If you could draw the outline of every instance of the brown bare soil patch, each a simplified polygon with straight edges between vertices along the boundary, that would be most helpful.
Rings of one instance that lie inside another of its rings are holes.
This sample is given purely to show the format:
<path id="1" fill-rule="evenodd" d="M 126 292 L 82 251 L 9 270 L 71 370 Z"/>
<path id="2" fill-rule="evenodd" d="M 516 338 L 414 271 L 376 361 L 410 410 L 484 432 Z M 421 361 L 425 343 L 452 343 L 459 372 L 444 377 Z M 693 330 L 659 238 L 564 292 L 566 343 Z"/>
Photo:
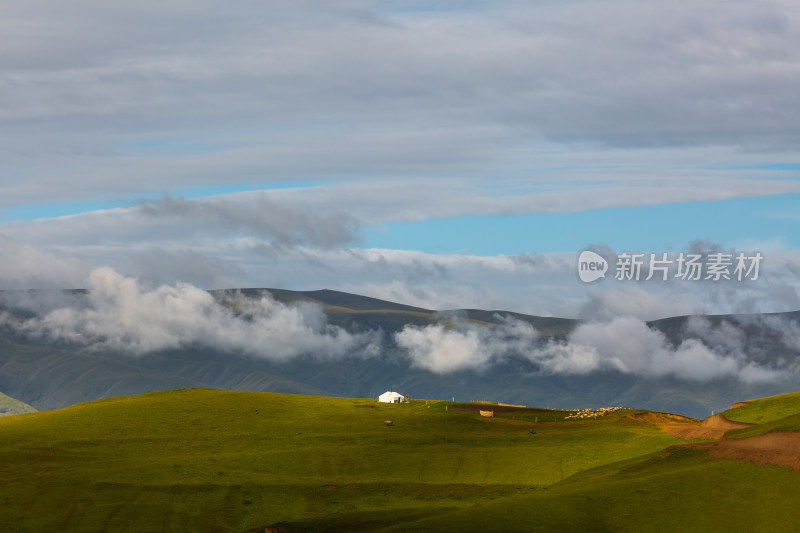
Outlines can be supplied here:
<path id="1" fill-rule="evenodd" d="M 752 424 L 731 421 L 720 414 L 706 417 L 699 425 L 686 423 L 682 424 L 666 424 L 660 427 L 662 430 L 669 434 L 686 440 L 691 439 L 721 439 L 727 430 L 752 426 Z"/>
<path id="2" fill-rule="evenodd" d="M 738 439 L 725 437 L 727 430 L 752 426 L 752 424 L 731 421 L 719 414 L 708 417 L 701 423 L 664 424 L 661 429 L 671 435 L 685 439 L 720 439 L 716 442 L 711 442 L 687 444 L 683 446 L 699 449 L 706 449 L 710 457 L 741 460 L 759 463 L 791 467 L 795 470 L 800 470 L 800 431 L 777 431 L 762 435 Z"/>
<path id="3" fill-rule="evenodd" d="M 764 464 L 771 464 L 790 467 L 796 470 L 800 470 L 800 431 L 777 431 L 762 435 L 739 439 L 723 438 L 708 450 L 710 456 L 720 458 L 744 460 Z"/>
<path id="4" fill-rule="evenodd" d="M 732 404 L 730 408 L 733 409 L 749 405 L 749 402 L 737 402 L 733 404 Z"/>

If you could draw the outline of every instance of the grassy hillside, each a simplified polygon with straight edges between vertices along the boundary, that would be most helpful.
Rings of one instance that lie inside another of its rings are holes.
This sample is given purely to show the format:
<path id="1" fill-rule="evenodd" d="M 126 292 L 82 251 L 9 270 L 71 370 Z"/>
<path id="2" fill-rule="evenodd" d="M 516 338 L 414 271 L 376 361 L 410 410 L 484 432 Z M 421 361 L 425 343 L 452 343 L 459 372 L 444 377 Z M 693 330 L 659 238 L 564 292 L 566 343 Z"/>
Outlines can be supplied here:
<path id="1" fill-rule="evenodd" d="M 742 438 L 758 436 L 778 431 L 800 431 L 800 392 L 796 392 L 737 403 L 735 407 L 721 414 L 730 420 L 754 424 L 752 427 L 729 431 L 726 435 L 731 438 Z"/>
<path id="2" fill-rule="evenodd" d="M 800 417 L 799 392 L 747 402 L 725 413 L 748 419 L 754 426 L 728 430 L 721 441 L 670 446 L 656 452 L 581 471 L 554 484 L 491 501 L 393 522 L 391 516 L 383 520 L 366 513 L 343 513 L 333 517 L 308 519 L 285 525 L 285 531 L 322 532 L 336 528 L 340 531 L 421 532 L 459 531 L 463 532 L 510 531 L 558 532 L 567 531 L 639 532 L 685 531 L 744 531 L 779 532 L 800 530 L 800 515 L 796 512 L 800 483 L 797 473 L 800 468 Z M 617 421 L 618 425 L 633 424 L 634 420 L 669 421 L 678 417 L 647 412 L 634 412 Z"/>
<path id="3" fill-rule="evenodd" d="M 374 514 L 409 520 L 501 498 L 529 494 L 582 471 L 653 452 L 678 441 L 650 425 L 617 423 L 630 411 L 622 411 L 591 421 L 562 421 L 569 412 L 549 412 L 526 411 L 508 412 L 494 419 L 452 409 L 450 403 L 417 401 L 407 405 L 384 405 L 370 399 L 346 399 L 197 389 L 172 391 L 100 400 L 58 410 L 0 419 L 0 449 L 4 482 L 0 487 L 0 520 L 9 530 L 130 531 L 163 530 L 198 531 L 241 531 L 282 521 L 300 521 L 343 513 L 358 514 L 360 522 Z"/>
<path id="4" fill-rule="evenodd" d="M 19 414 L 36 412 L 36 409 L 29 405 L 6 395 L 0 392 L 0 414 Z"/>
<path id="5" fill-rule="evenodd" d="M 800 414 L 794 414 L 783 418 L 746 428 L 728 431 L 726 437 L 738 439 L 757 436 L 775 432 L 794 431 L 800 431 Z"/>
<path id="6" fill-rule="evenodd" d="M 722 413 L 726 418 L 733 421 L 757 424 L 762 424 L 775 421 L 794 414 L 800 413 L 800 392 L 794 392 L 760 399 L 741 402 L 735 407 L 728 410 Z"/>
<path id="7" fill-rule="evenodd" d="M 379 404 L 374 400 L 196 389 L 185 389 L 94 401 L 59 410 L 0 418 L 0 453 L 4 483 L 0 484 L 0 522 L 9 531 L 251 531 L 278 524 L 282 531 L 460 531 L 800 531 L 800 515 L 795 512 L 800 479 L 790 468 L 720 458 L 712 453 L 717 442 L 687 444 L 659 430 L 659 422 L 698 424 L 691 420 L 638 410 L 621 410 L 592 419 L 571 420 L 575 412 L 420 400 L 404 405 Z M 779 418 L 799 395 L 793 394 L 749 402 L 742 416 L 767 420 L 763 424 L 727 432 L 780 430 L 800 412 Z M 495 418 L 480 417 L 480 410 L 495 410 Z"/>
<path id="8" fill-rule="evenodd" d="M 659 532 L 670 531 L 694 532 L 737 531 L 780 532 L 800 530 L 800 517 L 796 511 L 800 482 L 796 474 L 785 468 L 708 457 L 703 449 L 678 448 L 618 463 L 580 474 L 546 489 L 468 508 L 431 515 L 399 526 L 389 526 L 374 531 L 404 531 L 427 532 L 448 531 L 471 532 L 502 531 L 543 531 Z M 324 530 L 320 521 L 309 521 L 288 531 Z M 350 517 L 355 527 L 359 527 L 357 517 Z"/>

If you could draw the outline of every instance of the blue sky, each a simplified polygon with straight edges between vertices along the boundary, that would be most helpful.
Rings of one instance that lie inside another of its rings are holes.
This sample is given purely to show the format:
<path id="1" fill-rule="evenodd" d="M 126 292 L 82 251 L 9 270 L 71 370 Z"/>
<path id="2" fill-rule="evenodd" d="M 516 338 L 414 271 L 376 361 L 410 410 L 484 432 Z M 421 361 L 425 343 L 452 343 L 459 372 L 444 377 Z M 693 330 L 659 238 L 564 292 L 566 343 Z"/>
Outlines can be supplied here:
<path id="1" fill-rule="evenodd" d="M 690 241 L 703 240 L 733 248 L 754 247 L 800 248 L 800 194 L 790 194 L 714 201 L 694 202 L 552 214 L 544 213 L 436 218 L 418 222 L 387 223 L 365 229 L 366 246 L 418 250 L 433 253 L 441 252 L 486 255 L 577 251 L 593 244 L 603 243 L 618 251 L 666 252 L 684 250 Z"/>

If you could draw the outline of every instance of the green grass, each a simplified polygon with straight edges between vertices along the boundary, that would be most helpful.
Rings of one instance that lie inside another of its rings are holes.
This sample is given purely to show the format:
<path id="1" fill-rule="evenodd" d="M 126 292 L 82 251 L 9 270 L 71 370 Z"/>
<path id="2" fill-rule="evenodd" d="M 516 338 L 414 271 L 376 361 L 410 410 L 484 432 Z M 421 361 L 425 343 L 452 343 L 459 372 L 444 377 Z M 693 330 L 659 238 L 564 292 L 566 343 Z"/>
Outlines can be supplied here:
<path id="1" fill-rule="evenodd" d="M 732 531 L 783 532 L 800 530 L 800 515 L 796 512 L 800 478 L 788 469 L 745 462 L 709 458 L 703 450 L 679 448 L 603 467 L 577 475 L 549 488 L 472 507 L 444 512 L 407 523 L 374 530 L 428 532 L 449 531 L 470 532 L 503 531 L 595 531 L 601 532 Z M 305 523 L 293 530 L 304 531 Z"/>
<path id="2" fill-rule="evenodd" d="M 775 421 L 795 414 L 800 413 L 800 392 L 796 392 L 748 401 L 746 405 L 729 410 L 722 413 L 728 420 L 757 424 L 762 424 Z"/>
<path id="3" fill-rule="evenodd" d="M 705 450 L 671 446 L 683 442 L 630 417 L 647 411 L 619 411 L 594 420 L 564 421 L 569 411 L 523 409 L 488 418 L 454 409 L 470 405 L 420 400 L 402 405 L 379 404 L 374 399 L 350 399 L 198 389 L 188 389 L 98 400 L 58 410 L 0 418 L 0 520 L 4 531 L 177 531 L 240 532 L 279 523 L 291 531 L 466 531 L 800 531 L 800 514 L 796 513 L 800 476 L 785 468 L 708 457 Z M 794 400 L 792 394 L 749 404 L 750 417 L 772 418 Z M 794 414 L 733 432 L 773 431 L 800 426 L 800 408 Z"/>
<path id="4" fill-rule="evenodd" d="M 17 414 L 36 412 L 37 410 L 33 407 L 21 401 L 17 400 L 2 393 L 0 393 L 0 413 Z"/>
<path id="5" fill-rule="evenodd" d="M 393 524 L 464 507 L 533 493 L 577 473 L 658 450 L 679 441 L 648 425 L 619 423 L 625 411 L 592 421 L 537 423 L 537 435 L 530 435 L 531 421 L 505 418 L 487 419 L 474 414 L 445 410 L 446 402 L 415 401 L 407 405 L 378 404 L 373 399 L 349 399 L 192 389 L 99 400 L 64 409 L 0 418 L 0 475 L 0 522 L 10 531 L 68 530 L 72 531 L 241 531 L 283 521 L 342 520 L 344 516 L 372 517 L 393 516 Z"/>
<path id="6" fill-rule="evenodd" d="M 726 437 L 733 438 L 744 438 L 767 434 L 776 431 L 800 431 L 800 414 L 795 414 L 786 417 L 750 427 L 726 431 Z"/>

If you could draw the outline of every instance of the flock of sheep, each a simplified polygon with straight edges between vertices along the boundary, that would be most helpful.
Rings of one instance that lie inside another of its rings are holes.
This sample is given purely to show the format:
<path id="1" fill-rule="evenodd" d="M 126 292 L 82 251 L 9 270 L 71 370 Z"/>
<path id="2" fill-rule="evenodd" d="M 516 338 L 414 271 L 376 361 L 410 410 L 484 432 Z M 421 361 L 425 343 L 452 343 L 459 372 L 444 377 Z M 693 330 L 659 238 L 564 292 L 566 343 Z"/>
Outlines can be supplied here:
<path id="1" fill-rule="evenodd" d="M 629 408 L 618 406 L 620 407 L 603 407 L 594 410 L 590 408 L 583 409 L 565 417 L 565 420 L 578 419 L 594 419 L 604 415 L 613 413 L 620 410 L 627 409 Z"/>

